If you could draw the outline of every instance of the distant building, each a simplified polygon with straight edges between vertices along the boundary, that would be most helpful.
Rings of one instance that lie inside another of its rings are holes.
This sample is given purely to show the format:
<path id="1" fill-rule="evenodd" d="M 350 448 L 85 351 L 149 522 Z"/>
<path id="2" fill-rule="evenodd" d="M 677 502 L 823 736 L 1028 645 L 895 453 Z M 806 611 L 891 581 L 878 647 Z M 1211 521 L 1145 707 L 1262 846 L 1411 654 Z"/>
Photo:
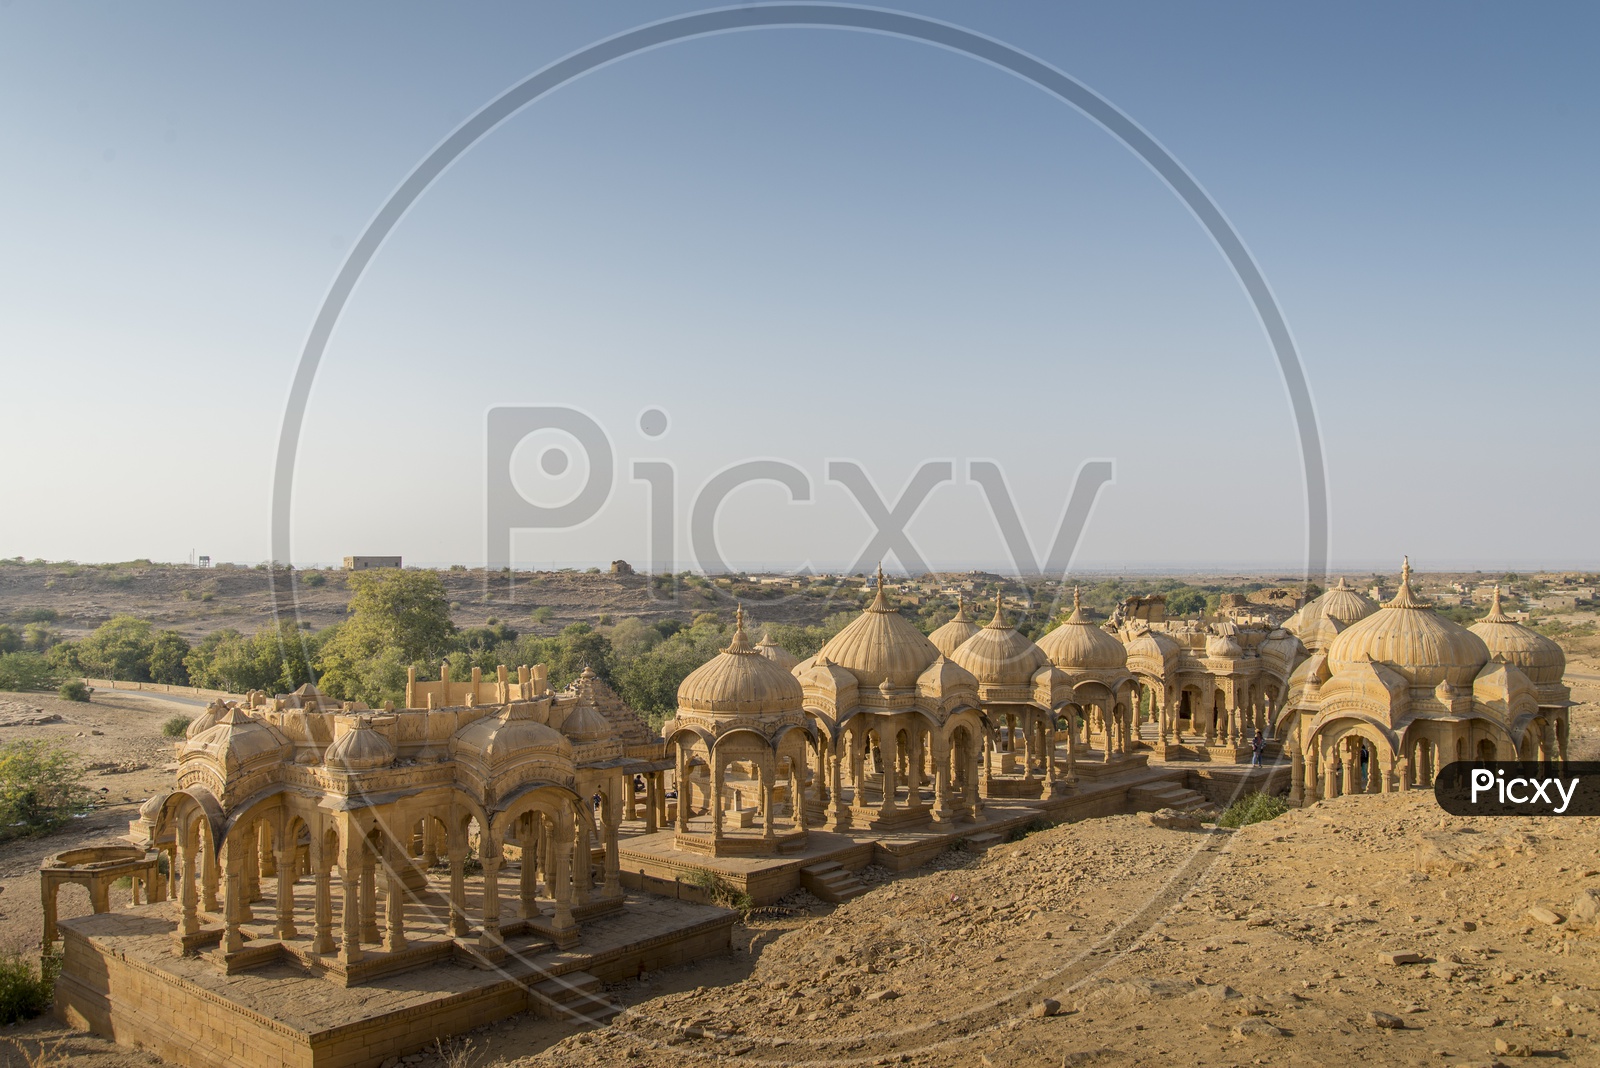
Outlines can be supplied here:
<path id="1" fill-rule="evenodd" d="M 386 568 L 401 568 L 403 559 L 399 556 L 346 556 L 343 560 L 343 569 L 353 571 Z"/>

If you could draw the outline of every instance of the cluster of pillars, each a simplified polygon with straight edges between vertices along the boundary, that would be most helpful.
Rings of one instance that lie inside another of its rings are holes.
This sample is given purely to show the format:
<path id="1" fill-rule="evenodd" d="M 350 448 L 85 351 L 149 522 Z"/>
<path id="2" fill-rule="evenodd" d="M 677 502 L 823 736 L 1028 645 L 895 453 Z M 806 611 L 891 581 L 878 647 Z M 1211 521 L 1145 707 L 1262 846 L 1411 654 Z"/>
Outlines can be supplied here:
<path id="1" fill-rule="evenodd" d="M 1137 747 L 1134 732 L 1134 715 L 1126 704 L 1114 704 L 1109 707 L 1097 702 L 1088 702 L 1082 706 L 1085 723 L 1085 744 L 1089 745 L 1089 736 L 1099 734 L 1103 741 L 1103 760 L 1108 762 L 1131 753 Z"/>
<path id="2" fill-rule="evenodd" d="M 709 785 L 706 806 L 712 816 L 712 835 L 714 842 L 725 837 L 725 811 L 727 804 L 725 770 L 731 759 L 750 760 L 756 772 L 763 839 L 775 844 L 778 831 L 775 799 L 777 776 L 775 759 L 755 759 L 745 756 L 731 758 L 714 752 L 710 754 Z M 676 816 L 676 832 L 688 834 L 692 806 L 690 768 L 693 755 L 685 745 L 678 748 L 678 804 Z M 787 764 L 792 828 L 801 833 L 809 830 L 805 793 L 805 768 L 792 758 Z"/>
<path id="3" fill-rule="evenodd" d="M 875 810 L 880 816 L 901 811 L 926 811 L 935 822 L 948 823 L 963 815 L 975 821 L 980 818 L 987 785 L 987 762 L 982 749 L 969 734 L 965 745 L 949 745 L 927 731 L 918 717 L 908 717 L 903 724 L 889 719 L 876 729 L 864 719 L 853 720 L 832 747 L 825 746 L 820 756 L 827 767 L 827 798 L 831 820 L 836 830 L 850 827 L 853 817 L 862 822 L 870 821 Z M 871 805 L 866 786 L 870 773 L 882 776 L 878 805 Z M 931 782 L 934 796 L 931 807 L 925 803 L 921 790 Z M 851 787 L 850 803 L 846 806 L 842 788 L 847 777 Z M 903 804 L 898 796 L 903 785 L 907 794 Z"/>
<path id="4" fill-rule="evenodd" d="M 1274 703 L 1268 691 L 1252 688 L 1248 690 L 1243 701 L 1237 700 L 1238 690 L 1208 688 L 1200 690 L 1180 690 L 1167 692 L 1158 710 L 1160 737 L 1163 744 L 1171 740 L 1181 740 L 1180 711 L 1184 693 L 1188 694 L 1192 731 L 1203 734 L 1207 744 L 1246 745 L 1259 729 L 1267 739 L 1273 737 L 1272 723 Z M 1152 701 L 1156 694 L 1150 689 Z M 1209 705 L 1206 700 L 1208 693 L 1211 698 Z"/>
<path id="5" fill-rule="evenodd" d="M 312 952 L 352 964 L 362 959 L 370 946 L 392 954 L 408 948 L 405 926 L 406 872 L 419 862 L 424 869 L 436 865 L 441 845 L 445 848 L 450 873 L 448 931 L 455 938 L 471 934 L 466 894 L 467 836 L 452 838 L 432 818 L 405 844 L 376 832 L 365 836 L 350 834 L 344 847 L 335 849 L 332 836 L 303 845 L 292 841 L 275 846 L 264 820 L 224 837 L 219 860 L 205 844 L 205 828 L 197 820 L 169 847 L 170 869 L 180 913 L 179 942 L 200 932 L 203 913 L 223 916 L 222 951 L 231 954 L 245 948 L 243 927 L 255 920 L 252 906 L 263 899 L 263 880 L 276 879 L 275 938 L 286 942 L 300 937 L 294 917 L 296 884 L 307 874 L 312 878 L 313 912 Z M 590 902 L 595 886 L 590 862 L 596 822 L 563 804 L 555 820 L 540 812 L 525 812 L 514 821 L 520 853 L 519 919 L 541 916 L 540 888 L 554 901 L 552 928 L 558 932 L 577 928 L 573 909 Z M 481 944 L 491 947 L 502 943 L 500 878 L 506 863 L 496 843 L 482 855 L 482 900 L 478 918 Z M 599 814 L 605 849 L 604 894 L 620 897 L 620 857 L 614 817 L 606 803 Z M 336 871 L 340 884 L 342 905 L 336 937 L 332 887 Z M 378 882 L 384 880 L 383 921 L 379 925 Z"/>
<path id="6" fill-rule="evenodd" d="M 630 788 L 625 791 L 624 818 L 630 821 L 638 820 L 642 809 L 645 833 L 653 834 L 668 823 L 667 812 L 667 802 L 663 771 L 653 771 L 641 774 L 644 784 L 644 796 L 641 801 L 637 788 Z"/>
<path id="7" fill-rule="evenodd" d="M 1019 711 L 1006 711 L 1000 714 L 998 730 L 999 751 L 1003 754 L 1017 755 L 1019 739 L 1021 743 L 1022 770 L 1025 778 L 1032 778 L 1036 770 L 1040 772 L 1045 781 L 1047 791 L 1056 778 L 1055 758 L 1057 742 L 1057 732 L 1054 713 L 1025 706 Z M 1072 769 L 1075 765 L 1076 725 L 1069 709 L 1069 744 L 1067 748 L 1068 777 L 1072 776 Z"/>

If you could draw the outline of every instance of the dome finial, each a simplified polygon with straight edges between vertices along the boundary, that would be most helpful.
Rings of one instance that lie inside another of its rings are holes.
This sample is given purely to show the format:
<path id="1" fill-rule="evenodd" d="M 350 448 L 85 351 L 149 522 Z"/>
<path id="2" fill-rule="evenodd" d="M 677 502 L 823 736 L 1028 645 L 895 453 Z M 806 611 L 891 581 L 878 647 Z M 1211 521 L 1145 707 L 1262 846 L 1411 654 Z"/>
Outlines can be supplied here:
<path id="1" fill-rule="evenodd" d="M 1403 557 L 1399 589 L 1388 605 L 1399 607 L 1425 607 L 1424 603 L 1417 598 L 1412 587 L 1412 571 L 1408 555 Z"/>
<path id="2" fill-rule="evenodd" d="M 1501 623 L 1514 623 L 1512 619 L 1504 613 L 1502 602 L 1501 586 L 1497 582 L 1493 589 L 1490 607 L 1480 622 Z"/>
<path id="3" fill-rule="evenodd" d="M 998 628 L 1007 626 L 1004 615 L 1004 596 L 1003 591 L 996 593 L 996 598 L 995 615 L 988 626 Z"/>
<path id="4" fill-rule="evenodd" d="M 886 599 L 884 576 L 882 566 L 880 561 L 876 573 L 877 581 L 875 597 L 867 611 L 886 612 L 891 610 Z"/>
<path id="5" fill-rule="evenodd" d="M 1075 586 L 1073 592 L 1073 610 L 1065 622 L 1071 624 L 1086 624 L 1087 622 L 1083 615 L 1082 609 L 1080 588 Z"/>
<path id="6" fill-rule="evenodd" d="M 754 653 L 754 650 L 748 641 L 744 624 L 744 614 L 742 605 L 736 605 L 736 626 L 729 645 L 724 651 L 730 653 L 737 654 Z"/>

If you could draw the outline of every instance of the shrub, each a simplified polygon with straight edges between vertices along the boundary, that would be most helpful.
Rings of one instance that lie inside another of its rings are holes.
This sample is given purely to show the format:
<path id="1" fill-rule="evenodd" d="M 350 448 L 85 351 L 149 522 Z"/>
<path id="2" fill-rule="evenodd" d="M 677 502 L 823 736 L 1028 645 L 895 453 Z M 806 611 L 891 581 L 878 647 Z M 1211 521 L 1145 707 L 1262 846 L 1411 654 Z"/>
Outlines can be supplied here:
<path id="1" fill-rule="evenodd" d="M 59 697 L 64 700 L 78 702 L 87 702 L 91 700 L 92 689 L 81 680 L 73 679 L 62 683 L 57 692 Z"/>
<path id="2" fill-rule="evenodd" d="M 300 577 L 300 583 L 306 587 L 311 588 L 315 588 L 323 586 L 326 581 L 326 577 L 321 572 L 315 571 L 303 572 Z"/>
<path id="3" fill-rule="evenodd" d="M 45 657 L 33 652 L 19 651 L 0 655 L 0 690 L 19 691 L 41 691 L 55 689 L 61 682 L 60 676 Z"/>
<path id="4" fill-rule="evenodd" d="M 1288 812 L 1287 802 L 1282 798 L 1259 792 L 1253 792 L 1229 806 L 1218 820 L 1218 826 L 1226 828 L 1238 828 L 1258 822 L 1271 820 Z"/>
<path id="5" fill-rule="evenodd" d="M 164 737 L 176 739 L 184 737 L 188 727 L 192 721 L 191 717 L 179 715 L 170 718 L 162 724 L 162 733 Z"/>
<path id="6" fill-rule="evenodd" d="M 82 769 L 75 755 L 58 740 L 19 740 L 0 745 L 0 840 L 47 833 L 92 807 L 90 791 L 80 783 Z"/>
<path id="7" fill-rule="evenodd" d="M 738 890 L 709 870 L 697 870 L 690 879 L 690 884 L 707 893 L 713 904 L 747 914 L 755 906 L 750 894 Z"/>
<path id="8" fill-rule="evenodd" d="M 48 952 L 43 955 L 37 968 L 20 952 L 10 951 L 0 955 L 0 1025 L 9 1026 L 40 1015 L 52 1006 L 54 981 L 60 969 L 60 958 L 58 954 Z"/>

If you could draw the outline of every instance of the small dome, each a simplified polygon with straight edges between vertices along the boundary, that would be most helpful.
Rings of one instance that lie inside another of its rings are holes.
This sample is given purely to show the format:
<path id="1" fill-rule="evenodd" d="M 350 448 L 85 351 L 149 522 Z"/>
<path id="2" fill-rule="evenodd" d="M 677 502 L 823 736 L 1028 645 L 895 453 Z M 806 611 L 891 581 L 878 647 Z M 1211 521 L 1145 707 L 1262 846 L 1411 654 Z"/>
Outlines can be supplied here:
<path id="1" fill-rule="evenodd" d="M 938 698 L 960 689 L 974 688 L 977 684 L 977 679 L 958 663 L 944 656 L 940 656 L 935 662 L 926 669 L 917 682 L 919 693 Z"/>
<path id="2" fill-rule="evenodd" d="M 563 735 L 537 718 L 540 708 L 548 708 L 551 699 L 546 697 L 539 700 L 509 703 L 496 715 L 476 720 L 456 732 L 450 744 L 453 757 L 493 768 L 522 758 L 540 758 L 570 761 L 573 753 L 572 743 Z"/>
<path id="3" fill-rule="evenodd" d="M 180 754 L 180 759 L 191 756 L 205 756 L 222 765 L 230 775 L 260 763 L 276 762 L 286 759 L 292 751 L 292 745 L 282 733 L 264 721 L 251 716 L 235 705 L 227 708 L 212 726 L 188 739 Z"/>
<path id="4" fill-rule="evenodd" d="M 212 701 L 201 714 L 193 719 L 187 726 L 185 730 L 185 738 L 191 739 L 211 728 L 227 710 L 227 706 L 222 700 L 218 699 Z"/>
<path id="5" fill-rule="evenodd" d="M 711 713 L 772 713 L 798 710 L 802 706 L 803 694 L 800 682 L 792 673 L 756 651 L 749 643 L 744 628 L 742 606 L 737 612 L 735 632 L 729 646 L 710 661 L 690 673 L 678 689 L 678 706 L 685 711 Z"/>
<path id="6" fill-rule="evenodd" d="M 1242 647 L 1232 634 L 1213 634 L 1206 639 L 1206 654 L 1208 658 L 1224 659 L 1233 658 L 1240 658 L 1244 655 Z"/>
<path id="7" fill-rule="evenodd" d="M 1536 685 L 1560 684 L 1566 665 L 1564 652 L 1556 642 L 1509 617 L 1503 612 L 1499 588 L 1496 584 L 1488 613 L 1468 629 L 1483 641 L 1491 655 L 1517 667 Z"/>
<path id="8" fill-rule="evenodd" d="M 1116 638 L 1088 620 L 1083 613 L 1079 591 L 1074 589 L 1072 614 L 1058 626 L 1040 638 L 1038 646 L 1052 663 L 1067 672 L 1090 670 L 1120 670 L 1126 668 L 1128 649 Z"/>
<path id="9" fill-rule="evenodd" d="M 1178 654 L 1180 645 L 1165 633 L 1146 629 L 1127 642 L 1125 646 L 1127 658 L 1144 657 L 1161 662 Z"/>
<path id="10" fill-rule="evenodd" d="M 140 806 L 139 812 L 140 818 L 153 824 L 159 817 L 167 801 L 172 795 L 173 791 L 167 790 L 160 790 Z"/>
<path id="11" fill-rule="evenodd" d="M 389 766 L 396 758 L 396 749 L 383 734 L 372 728 L 370 715 L 355 716 L 350 728 L 330 745 L 324 755 L 324 763 L 331 768 L 348 771 L 370 770 Z"/>
<path id="12" fill-rule="evenodd" d="M 997 597 L 995 615 L 989 624 L 980 629 L 950 655 L 950 659 L 968 671 L 981 685 L 1017 686 L 1030 683 L 1035 672 L 1050 663 L 1044 652 L 1005 621 L 1003 609 L 1003 597 Z"/>
<path id="13" fill-rule="evenodd" d="M 885 595 L 882 572 L 879 568 L 876 598 L 859 616 L 825 644 L 820 652 L 835 664 L 854 674 L 863 687 L 876 687 L 887 678 L 897 688 L 912 688 L 921 674 L 940 654 L 939 649 L 913 625 L 890 606 Z"/>
<path id="14" fill-rule="evenodd" d="M 781 668 L 786 671 L 792 671 L 799 663 L 799 659 L 773 640 L 770 633 L 764 633 L 761 641 L 756 644 L 755 648 L 758 653 L 777 664 Z"/>
<path id="15" fill-rule="evenodd" d="M 1411 588 L 1411 571 L 1408 559 L 1403 565 L 1400 586 L 1394 598 L 1375 613 L 1351 625 L 1337 636 L 1327 650 L 1329 666 L 1335 674 L 1355 663 L 1368 659 L 1393 666 L 1414 686 L 1434 687 L 1447 679 L 1453 686 L 1470 688 L 1476 675 L 1489 659 L 1489 650 L 1480 636 L 1438 615 L 1431 604 L 1416 597 Z"/>
<path id="16" fill-rule="evenodd" d="M 982 629 L 968 613 L 964 595 L 958 597 L 958 610 L 954 618 L 935 630 L 929 635 L 929 639 L 944 657 L 949 657 L 960 646 Z"/>
<path id="17" fill-rule="evenodd" d="M 1302 638 L 1322 630 L 1340 631 L 1372 614 L 1378 607 L 1373 601 L 1347 584 L 1342 575 L 1336 584 L 1298 610 L 1284 624 L 1286 629 Z M 1320 627 L 1323 620 L 1330 621 L 1331 627 Z"/>
<path id="18" fill-rule="evenodd" d="M 599 711 L 588 705 L 579 705 L 568 713 L 561 726 L 561 732 L 575 743 L 585 745 L 606 741 L 612 736 L 611 725 Z"/>

